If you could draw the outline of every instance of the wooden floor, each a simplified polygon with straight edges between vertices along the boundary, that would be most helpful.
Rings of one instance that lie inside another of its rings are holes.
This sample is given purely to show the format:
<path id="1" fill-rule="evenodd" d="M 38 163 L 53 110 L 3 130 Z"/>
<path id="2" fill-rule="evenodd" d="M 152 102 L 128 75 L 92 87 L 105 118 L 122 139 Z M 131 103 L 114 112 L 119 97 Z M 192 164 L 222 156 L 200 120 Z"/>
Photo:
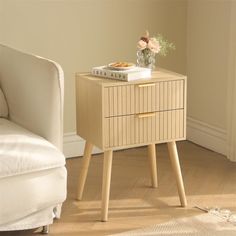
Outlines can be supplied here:
<path id="1" fill-rule="evenodd" d="M 81 158 L 67 159 L 68 179 L 68 197 L 63 207 L 62 218 L 54 223 L 51 227 L 51 231 L 50 235 L 64 236 L 105 235 L 121 232 L 167 221 L 174 218 L 180 217 L 184 217 L 203 213 L 193 207 L 196 205 L 203 206 L 228 208 L 236 212 L 236 164 L 229 161 L 223 156 L 186 141 L 178 143 L 178 148 L 187 197 L 188 203 L 188 207 L 184 208 L 179 207 L 179 202 L 176 185 L 168 157 L 166 144 L 156 145 L 157 151 L 157 162 L 159 187 L 155 189 L 150 188 L 149 168 L 147 157 L 147 149 L 144 147 L 114 152 L 111 186 L 111 192 L 109 210 L 109 221 L 105 223 L 100 221 L 100 204 L 101 194 L 102 166 L 103 162 L 102 155 L 97 155 L 92 158 L 84 193 L 83 200 L 79 202 L 75 200 L 77 183 L 79 172 L 81 168 Z M 28 231 L 0 233 L 0 235 L 23 236 L 36 235 L 38 230 Z"/>

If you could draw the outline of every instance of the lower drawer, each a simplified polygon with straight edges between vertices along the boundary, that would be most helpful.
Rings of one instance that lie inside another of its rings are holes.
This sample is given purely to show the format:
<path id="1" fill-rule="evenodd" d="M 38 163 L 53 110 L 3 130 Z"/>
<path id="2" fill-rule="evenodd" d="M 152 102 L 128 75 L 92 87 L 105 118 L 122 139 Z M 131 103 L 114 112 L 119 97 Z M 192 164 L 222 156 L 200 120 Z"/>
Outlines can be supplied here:
<path id="1" fill-rule="evenodd" d="M 167 141 L 167 140 L 180 139 L 184 138 L 185 134 L 185 129 L 184 131 L 185 124 L 184 111 L 182 108 L 177 110 L 148 113 L 144 115 L 141 114 L 137 115 L 119 116 L 115 117 L 105 118 L 104 133 L 105 135 L 104 140 L 106 148 L 119 147 L 132 145 L 145 143 Z"/>

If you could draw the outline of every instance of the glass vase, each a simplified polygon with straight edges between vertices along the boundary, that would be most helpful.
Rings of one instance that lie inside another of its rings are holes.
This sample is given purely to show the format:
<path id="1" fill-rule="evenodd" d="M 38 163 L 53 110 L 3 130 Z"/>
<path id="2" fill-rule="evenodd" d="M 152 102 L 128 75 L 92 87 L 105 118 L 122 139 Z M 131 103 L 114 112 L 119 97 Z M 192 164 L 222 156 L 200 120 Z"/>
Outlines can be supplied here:
<path id="1" fill-rule="evenodd" d="M 146 48 L 142 50 L 138 50 L 137 53 L 137 65 L 140 67 L 144 67 L 152 69 L 152 70 L 155 69 L 155 62 L 156 62 L 155 58 L 156 54 L 149 49 L 147 48 Z"/>

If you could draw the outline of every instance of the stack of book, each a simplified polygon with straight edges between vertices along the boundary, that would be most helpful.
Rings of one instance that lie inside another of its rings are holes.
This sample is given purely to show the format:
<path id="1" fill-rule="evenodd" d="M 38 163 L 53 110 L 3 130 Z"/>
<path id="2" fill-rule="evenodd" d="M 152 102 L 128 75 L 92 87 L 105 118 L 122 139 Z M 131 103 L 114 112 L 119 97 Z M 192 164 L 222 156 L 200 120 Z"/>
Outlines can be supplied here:
<path id="1" fill-rule="evenodd" d="M 100 67 L 96 67 L 92 68 L 92 74 L 96 76 L 112 79 L 120 80 L 125 81 L 131 81 L 141 79 L 150 79 L 151 77 L 151 69 L 147 68 L 139 67 L 134 67 L 130 69 L 124 70 L 118 70 L 112 69 L 107 66 L 98 66 Z"/>

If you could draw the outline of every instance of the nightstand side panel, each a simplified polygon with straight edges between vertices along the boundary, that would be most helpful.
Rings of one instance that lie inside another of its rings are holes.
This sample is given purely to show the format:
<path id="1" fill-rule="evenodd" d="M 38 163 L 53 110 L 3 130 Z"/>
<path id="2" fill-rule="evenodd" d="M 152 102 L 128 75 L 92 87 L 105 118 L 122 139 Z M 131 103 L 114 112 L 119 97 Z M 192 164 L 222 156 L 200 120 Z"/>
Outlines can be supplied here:
<path id="1" fill-rule="evenodd" d="M 76 114 L 77 134 L 83 138 L 83 139 L 88 140 L 98 147 L 102 149 L 103 147 L 103 138 L 102 121 L 103 117 L 102 112 L 103 111 L 102 106 L 102 86 L 98 84 L 93 82 L 85 77 L 81 76 L 76 76 Z"/>

